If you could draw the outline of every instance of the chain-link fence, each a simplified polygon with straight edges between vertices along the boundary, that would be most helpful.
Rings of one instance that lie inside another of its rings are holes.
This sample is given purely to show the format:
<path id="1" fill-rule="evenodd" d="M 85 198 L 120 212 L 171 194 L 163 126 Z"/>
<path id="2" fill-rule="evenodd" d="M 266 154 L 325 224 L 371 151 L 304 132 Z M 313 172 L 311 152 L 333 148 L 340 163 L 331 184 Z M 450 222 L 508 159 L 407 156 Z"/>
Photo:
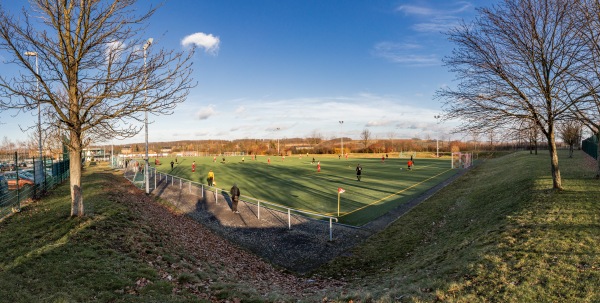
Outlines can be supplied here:
<path id="1" fill-rule="evenodd" d="M 67 179 L 69 175 L 69 161 L 61 159 L 57 160 L 47 157 L 33 157 L 26 153 L 13 152 L 11 153 L 0 153 L 0 219 L 11 213 L 20 211 L 22 202 L 28 199 L 40 197 L 45 192 L 53 188 Z"/>
<path id="2" fill-rule="evenodd" d="M 598 155 L 598 137 L 596 136 L 591 136 L 583 141 L 582 144 L 582 150 L 595 159 L 597 159 Z"/>

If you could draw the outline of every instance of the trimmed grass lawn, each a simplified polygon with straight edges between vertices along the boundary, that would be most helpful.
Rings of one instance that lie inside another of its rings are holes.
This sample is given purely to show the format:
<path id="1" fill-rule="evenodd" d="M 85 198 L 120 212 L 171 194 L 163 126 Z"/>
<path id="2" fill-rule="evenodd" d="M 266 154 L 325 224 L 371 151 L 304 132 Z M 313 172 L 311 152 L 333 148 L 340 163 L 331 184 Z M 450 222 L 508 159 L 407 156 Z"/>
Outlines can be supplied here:
<path id="1" fill-rule="evenodd" d="M 236 182 L 242 192 L 242 199 L 253 201 L 260 200 L 312 213 L 340 218 L 338 222 L 353 225 L 363 225 L 384 214 L 396 207 L 410 201 L 458 172 L 450 168 L 450 159 L 415 159 L 416 164 L 410 172 L 407 168 L 407 158 L 389 158 L 382 162 L 380 158 L 359 158 L 353 155 L 348 160 L 332 155 L 296 155 L 283 158 L 279 157 L 259 156 L 255 160 L 250 156 L 235 156 L 225 157 L 225 163 L 220 156 L 213 163 L 213 157 L 190 157 L 178 158 L 172 171 L 170 165 L 171 158 L 160 158 L 162 164 L 155 167 L 161 172 L 205 184 L 209 170 L 213 170 L 218 187 L 227 190 Z M 356 164 L 363 166 L 361 182 L 356 179 Z M 338 214 L 338 187 L 346 191 L 340 195 L 340 208 Z M 194 160 L 196 164 L 196 172 L 190 171 Z M 321 164 L 321 171 L 317 172 L 317 162 Z"/>
<path id="2" fill-rule="evenodd" d="M 341 296 L 341 301 L 410 302 L 600 302 L 600 181 L 594 178 L 594 167 L 582 152 L 577 152 L 574 158 L 568 158 L 567 150 L 559 153 L 564 191 L 553 190 L 548 152 L 543 151 L 538 155 L 521 152 L 486 161 L 407 213 L 382 232 L 371 238 L 346 257 L 341 257 L 320 270 L 322 275 L 330 275 L 351 282 L 349 293 Z"/>
<path id="3" fill-rule="evenodd" d="M 69 218 L 69 187 L 63 184 L 42 200 L 23 207 L 23 211 L 0 222 L 0 302 L 210 302 L 200 296 L 208 291 L 223 301 L 260 302 L 515 302 L 600 302 L 600 181 L 595 179 L 594 165 L 585 166 L 583 152 L 577 152 L 572 160 L 565 151 L 560 151 L 560 160 L 564 191 L 551 190 L 552 183 L 548 154 L 543 152 L 537 156 L 521 152 L 485 161 L 355 249 L 327 264 L 308 279 L 325 278 L 330 281 L 343 280 L 343 291 L 324 287 L 311 295 L 270 294 L 266 297 L 251 290 L 260 283 L 279 284 L 276 278 L 262 277 L 254 281 L 242 283 L 227 277 L 250 261 L 246 256 L 234 267 L 190 255 L 186 250 L 172 244 L 170 235 L 154 228 L 137 212 L 127 207 L 128 195 L 115 189 L 117 183 L 108 181 L 107 175 L 118 174 L 101 168 L 88 169 L 83 178 L 86 208 L 90 216 L 83 218 Z M 175 290 L 176 285 L 200 284 L 197 292 Z M 175 279 L 169 281 L 161 270 L 169 271 Z M 153 281 L 143 287 L 137 284 L 141 281 Z M 365 169 L 365 179 L 369 178 L 370 169 Z M 247 276 L 261 273 L 253 270 Z M 151 202 L 139 207 L 152 207 Z M 417 158 L 417 166 L 424 164 Z"/>

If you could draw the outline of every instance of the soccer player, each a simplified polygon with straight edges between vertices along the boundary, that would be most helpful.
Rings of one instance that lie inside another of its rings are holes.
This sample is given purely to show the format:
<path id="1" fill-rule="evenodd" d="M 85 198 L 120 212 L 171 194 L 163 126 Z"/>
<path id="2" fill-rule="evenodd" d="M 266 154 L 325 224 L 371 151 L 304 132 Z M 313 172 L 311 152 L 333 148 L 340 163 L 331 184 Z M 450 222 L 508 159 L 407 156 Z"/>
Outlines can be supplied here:
<path id="1" fill-rule="evenodd" d="M 357 180 L 360 181 L 361 181 L 362 168 L 360 164 L 358 164 L 356 168 L 356 172 Z"/>
<path id="2" fill-rule="evenodd" d="M 193 161 L 192 166 L 192 172 L 195 172 L 196 168 L 196 165 L 195 161 Z"/>
<path id="3" fill-rule="evenodd" d="M 413 161 L 411 160 L 409 160 L 407 164 L 408 166 L 408 170 L 411 170 L 413 165 Z"/>
<path id="4" fill-rule="evenodd" d="M 318 160 L 317 167 L 317 172 L 320 172 L 321 170 L 320 160 L 319 162 Z"/>

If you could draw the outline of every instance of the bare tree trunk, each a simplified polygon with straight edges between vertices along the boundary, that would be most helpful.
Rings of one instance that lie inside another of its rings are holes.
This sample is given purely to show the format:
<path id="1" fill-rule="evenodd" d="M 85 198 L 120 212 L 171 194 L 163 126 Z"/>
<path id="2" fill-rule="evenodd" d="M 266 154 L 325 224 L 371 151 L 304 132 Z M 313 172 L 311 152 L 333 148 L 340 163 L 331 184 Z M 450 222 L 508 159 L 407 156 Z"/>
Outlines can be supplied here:
<path id="1" fill-rule="evenodd" d="M 84 210 L 83 197 L 83 192 L 81 186 L 81 174 L 82 170 L 81 168 L 82 162 L 81 155 L 82 147 L 80 137 L 72 132 L 71 133 L 71 145 L 69 149 L 70 165 L 70 175 L 71 205 L 71 217 L 83 217 L 85 214 Z"/>
<path id="2" fill-rule="evenodd" d="M 569 158 L 573 158 L 574 150 L 574 146 L 575 145 L 571 144 L 569 146 Z"/>
<path id="3" fill-rule="evenodd" d="M 553 131 L 550 131 L 548 138 L 548 143 L 551 160 L 551 169 L 553 180 L 553 189 L 557 189 L 562 190 L 562 184 L 559 166 L 559 162 L 558 157 L 556 145 Z"/>

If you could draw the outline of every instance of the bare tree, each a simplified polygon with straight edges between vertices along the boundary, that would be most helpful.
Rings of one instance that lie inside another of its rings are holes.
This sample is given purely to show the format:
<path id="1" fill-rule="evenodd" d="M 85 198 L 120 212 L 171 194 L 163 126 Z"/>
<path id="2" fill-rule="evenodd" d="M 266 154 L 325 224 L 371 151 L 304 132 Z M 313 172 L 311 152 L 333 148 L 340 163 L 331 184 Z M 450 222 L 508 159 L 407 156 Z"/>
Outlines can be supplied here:
<path id="1" fill-rule="evenodd" d="M 448 32 L 449 37 L 456 45 L 452 55 L 445 59 L 446 64 L 457 76 L 459 83 L 457 89 L 445 88 L 438 92 L 438 97 L 445 99 L 445 118 L 457 118 L 463 120 L 460 130 L 485 129 L 514 125 L 520 120 L 532 120 L 548 141 L 553 183 L 553 188 L 562 189 L 555 135 L 556 122 L 566 116 L 573 103 L 568 101 L 570 96 L 574 103 L 588 93 L 584 93 L 580 96 L 571 94 L 578 92 L 571 84 L 584 64 L 579 59 L 584 55 L 584 51 L 575 36 L 577 25 L 568 15 L 574 8 L 574 2 L 559 0 L 504 0 L 499 5 L 479 10 L 479 17 L 471 24 L 464 24 Z"/>
<path id="2" fill-rule="evenodd" d="M 320 141 L 323 141 L 323 136 L 317 129 L 313 130 L 307 139 L 309 143 L 309 144 L 313 145 L 313 147 L 318 144 L 322 142 Z"/>
<path id="3" fill-rule="evenodd" d="M 369 141 L 371 140 L 372 136 L 371 132 L 367 129 L 366 128 L 361 132 L 360 136 L 360 140 L 361 139 L 365 149 L 368 149 L 369 145 Z"/>
<path id="4" fill-rule="evenodd" d="M 8 63 L 23 68 L 25 72 L 12 77 L 0 76 L 0 108 L 11 108 L 25 111 L 36 108 L 38 104 L 47 109 L 49 121 L 59 121 L 61 126 L 67 133 L 70 162 L 71 216 L 84 216 L 84 209 L 81 182 L 81 153 L 86 139 L 97 138 L 128 137 L 138 133 L 141 129 L 144 114 L 170 114 L 177 104 L 184 101 L 193 83 L 191 76 L 191 51 L 187 56 L 182 52 L 167 51 L 153 47 L 148 48 L 150 41 L 144 37 L 145 25 L 157 8 L 151 8 L 146 12 L 139 13 L 139 4 L 134 0 L 95 1 L 91 0 L 72 1 L 62 0 L 31 0 L 32 9 L 23 9 L 23 15 L 19 19 L 0 7 L 0 50 L 10 56 Z M 26 56 L 35 55 L 40 67 L 39 72 L 32 58 Z"/>
<path id="5" fill-rule="evenodd" d="M 387 134 L 387 136 L 390 142 L 390 149 L 388 149 L 392 152 L 395 151 L 394 144 L 394 139 L 396 135 L 397 134 L 393 131 L 389 131 Z"/>
<path id="6" fill-rule="evenodd" d="M 582 128 L 581 123 L 578 121 L 573 120 L 569 120 L 562 123 L 558 126 L 559 134 L 561 138 L 565 143 L 569 145 L 569 157 L 571 158 L 573 157 L 574 147 L 577 143 L 578 145 L 581 140 L 581 136 L 580 136 Z"/>
<path id="7" fill-rule="evenodd" d="M 534 151 L 536 156 L 538 153 L 538 149 L 539 143 L 538 145 L 540 134 L 537 126 L 533 121 L 529 120 L 525 120 L 525 128 L 527 133 L 527 137 L 529 142 L 530 154 Z"/>
<path id="8" fill-rule="evenodd" d="M 578 84 L 583 86 L 585 90 L 590 91 L 590 96 L 583 102 L 577 102 L 573 108 L 571 108 L 574 118 L 590 130 L 595 135 L 598 140 L 597 153 L 596 178 L 600 178 L 600 1 L 596 0 L 583 0 L 577 2 L 578 9 L 572 11 L 573 19 L 579 22 L 577 34 L 585 45 L 588 53 L 580 59 L 586 64 L 586 72 L 582 76 L 578 78 Z M 578 94 L 574 94 L 570 101 L 577 98 Z"/>

